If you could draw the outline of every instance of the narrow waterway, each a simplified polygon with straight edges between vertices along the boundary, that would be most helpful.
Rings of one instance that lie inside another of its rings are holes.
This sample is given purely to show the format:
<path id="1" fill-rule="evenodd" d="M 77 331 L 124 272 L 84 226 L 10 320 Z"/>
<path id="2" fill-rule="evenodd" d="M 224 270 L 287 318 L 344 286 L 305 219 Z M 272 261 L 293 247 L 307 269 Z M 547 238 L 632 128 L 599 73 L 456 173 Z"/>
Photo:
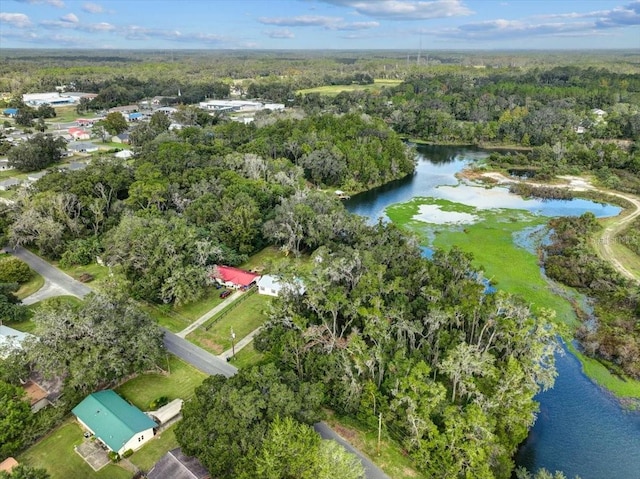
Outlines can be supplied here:
<path id="1" fill-rule="evenodd" d="M 558 376 L 554 389 L 540 394 L 536 398 L 540 403 L 540 415 L 516 458 L 517 464 L 532 470 L 544 467 L 552 471 L 561 470 L 571 479 L 577 474 L 583 479 L 640 479 L 640 412 L 630 412 L 623 409 L 616 399 L 593 383 L 583 374 L 578 360 L 565 350 L 565 354 L 557 357 Z M 487 156 L 486 152 L 472 148 L 441 146 L 425 146 L 418 149 L 418 163 L 415 175 L 353 197 L 344 204 L 351 212 L 367 217 L 373 224 L 380 218 L 387 220 L 384 210 L 390 205 L 408 201 L 415 197 L 441 198 L 482 208 L 524 209 L 543 216 L 577 215 L 590 211 L 599 217 L 614 216 L 621 210 L 617 207 L 584 200 L 562 201 L 525 200 L 509 193 L 503 188 L 486 189 L 460 185 L 454 175 L 470 162 Z M 429 254 L 429 249 L 425 248 L 425 255 Z"/>

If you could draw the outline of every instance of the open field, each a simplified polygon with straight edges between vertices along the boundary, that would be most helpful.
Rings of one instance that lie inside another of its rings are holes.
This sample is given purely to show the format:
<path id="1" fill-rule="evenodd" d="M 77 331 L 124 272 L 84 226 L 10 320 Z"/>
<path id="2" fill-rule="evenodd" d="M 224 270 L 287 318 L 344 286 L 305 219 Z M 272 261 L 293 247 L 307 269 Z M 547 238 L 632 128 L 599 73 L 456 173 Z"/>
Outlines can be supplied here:
<path id="1" fill-rule="evenodd" d="M 236 335 L 236 342 L 239 341 L 266 321 L 264 310 L 271 298 L 254 293 L 245 299 L 241 298 L 219 313 L 202 326 L 188 335 L 187 339 L 201 347 L 215 354 L 219 354 L 232 347 L 231 336 L 231 328 Z"/>
<path id="2" fill-rule="evenodd" d="M 324 95 L 334 96 L 342 92 L 351 91 L 379 90 L 383 88 L 388 88 L 396 86 L 403 82 L 401 80 L 375 79 L 373 84 L 365 85 L 352 84 L 350 85 L 331 85 L 312 88 L 299 90 L 295 93 L 304 95 L 311 93 L 317 93 Z"/>
<path id="3" fill-rule="evenodd" d="M 167 396 L 170 401 L 177 398 L 186 399 L 191 398 L 195 389 L 208 376 L 176 357 L 168 354 L 167 363 L 162 366 L 169 369 L 170 373 L 149 373 L 140 375 L 128 381 L 116 389 L 118 393 L 143 411 L 148 410 L 150 402 L 162 396 Z"/>
<path id="4" fill-rule="evenodd" d="M 114 464 L 109 464 L 96 473 L 74 450 L 74 446 L 79 445 L 83 440 L 83 431 L 74 419 L 70 418 L 39 442 L 17 457 L 18 462 L 33 466 L 47 469 L 52 479 L 130 479 L 131 473 Z"/>

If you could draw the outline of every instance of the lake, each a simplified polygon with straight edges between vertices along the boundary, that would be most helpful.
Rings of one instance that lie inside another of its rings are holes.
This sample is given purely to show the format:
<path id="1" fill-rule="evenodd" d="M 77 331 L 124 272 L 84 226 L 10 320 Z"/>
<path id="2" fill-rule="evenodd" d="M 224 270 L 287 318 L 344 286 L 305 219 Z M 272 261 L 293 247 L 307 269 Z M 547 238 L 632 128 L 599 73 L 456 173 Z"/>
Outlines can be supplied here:
<path id="1" fill-rule="evenodd" d="M 532 470 L 544 467 L 552 471 L 561 470 L 571 479 L 577 474 L 583 479 L 640 479 L 640 412 L 628 412 L 608 393 L 593 383 L 583 374 L 579 360 L 565 350 L 565 354 L 557 357 L 556 365 L 559 373 L 554 389 L 540 394 L 535 398 L 540 404 L 539 416 L 527 439 L 516 456 L 516 463 Z M 454 175 L 470 162 L 486 157 L 488 153 L 475 148 L 442 146 L 419 146 L 418 151 L 418 164 L 414 175 L 355 196 L 344 203 L 349 211 L 367 217 L 372 224 L 380 218 L 387 220 L 384 209 L 393 204 L 406 202 L 416 197 L 431 197 L 466 204 L 479 209 L 488 208 L 520 209 L 544 216 L 576 216 L 589 211 L 600 217 L 618 215 L 620 207 L 601 204 L 586 200 L 526 200 L 501 188 L 489 189 L 460 184 Z M 426 257 L 432 252 L 429 248 L 423 248 Z"/>

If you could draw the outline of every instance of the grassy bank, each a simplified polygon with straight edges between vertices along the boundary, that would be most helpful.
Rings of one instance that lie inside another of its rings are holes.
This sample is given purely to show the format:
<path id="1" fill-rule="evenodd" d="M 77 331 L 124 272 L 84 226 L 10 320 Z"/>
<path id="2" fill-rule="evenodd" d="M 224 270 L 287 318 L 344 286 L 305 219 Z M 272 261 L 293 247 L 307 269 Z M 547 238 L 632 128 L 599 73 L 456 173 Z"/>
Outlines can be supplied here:
<path id="1" fill-rule="evenodd" d="M 414 198 L 412 201 L 387 208 L 386 213 L 393 222 L 423 237 L 423 244 L 449 250 L 454 245 L 473 255 L 475 265 L 484 270 L 485 276 L 498 288 L 525 298 L 531 304 L 534 311 L 540 308 L 549 308 L 555 310 L 558 320 L 574 328 L 578 323 L 570 302 L 559 296 L 541 274 L 536 255 L 514 244 L 513 236 L 528 228 L 546 223 L 546 218 L 537 216 L 524 211 L 512 210 L 480 210 L 470 206 L 445 200 L 426 198 Z M 433 224 L 414 219 L 421 205 L 437 205 L 443 211 L 454 213 L 463 213 L 475 216 L 478 220 L 472 224 L 457 225 Z"/>

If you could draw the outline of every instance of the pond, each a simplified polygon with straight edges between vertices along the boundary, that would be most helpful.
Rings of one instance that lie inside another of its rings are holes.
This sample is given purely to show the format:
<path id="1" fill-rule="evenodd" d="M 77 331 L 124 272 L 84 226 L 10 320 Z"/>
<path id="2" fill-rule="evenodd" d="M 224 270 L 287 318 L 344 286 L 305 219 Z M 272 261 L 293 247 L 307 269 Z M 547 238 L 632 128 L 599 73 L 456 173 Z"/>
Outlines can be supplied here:
<path id="1" fill-rule="evenodd" d="M 579 474 L 582 479 L 640 479 L 640 413 L 625 411 L 614 397 L 590 381 L 583 373 L 579 361 L 565 350 L 565 354 L 557 358 L 558 377 L 554 389 L 540 394 L 535 398 L 540 402 L 540 415 L 516 458 L 517 464 L 533 470 L 543 467 L 553 471 L 562 469 L 569 479 Z M 489 154 L 476 148 L 443 146 L 420 146 L 418 150 L 418 164 L 414 175 L 353 197 L 344 203 L 349 211 L 367 217 L 373 224 L 380 218 L 389 221 L 384 209 L 394 204 L 403 203 L 421 197 L 441 199 L 472 206 L 478 210 L 494 208 L 526 210 L 541 216 L 578 215 L 590 211 L 600 218 L 619 214 L 620 208 L 584 200 L 526 200 L 511 194 L 504 188 L 487 188 L 461 185 L 455 176 L 466 164 L 485 157 Z M 531 248 L 526 239 L 537 228 L 533 227 L 524 234 L 514 236 L 514 242 L 526 249 Z M 444 212 L 434 213 L 433 208 L 425 208 L 421 211 L 441 217 Z M 428 257 L 433 251 L 425 246 L 422 253 Z"/>

